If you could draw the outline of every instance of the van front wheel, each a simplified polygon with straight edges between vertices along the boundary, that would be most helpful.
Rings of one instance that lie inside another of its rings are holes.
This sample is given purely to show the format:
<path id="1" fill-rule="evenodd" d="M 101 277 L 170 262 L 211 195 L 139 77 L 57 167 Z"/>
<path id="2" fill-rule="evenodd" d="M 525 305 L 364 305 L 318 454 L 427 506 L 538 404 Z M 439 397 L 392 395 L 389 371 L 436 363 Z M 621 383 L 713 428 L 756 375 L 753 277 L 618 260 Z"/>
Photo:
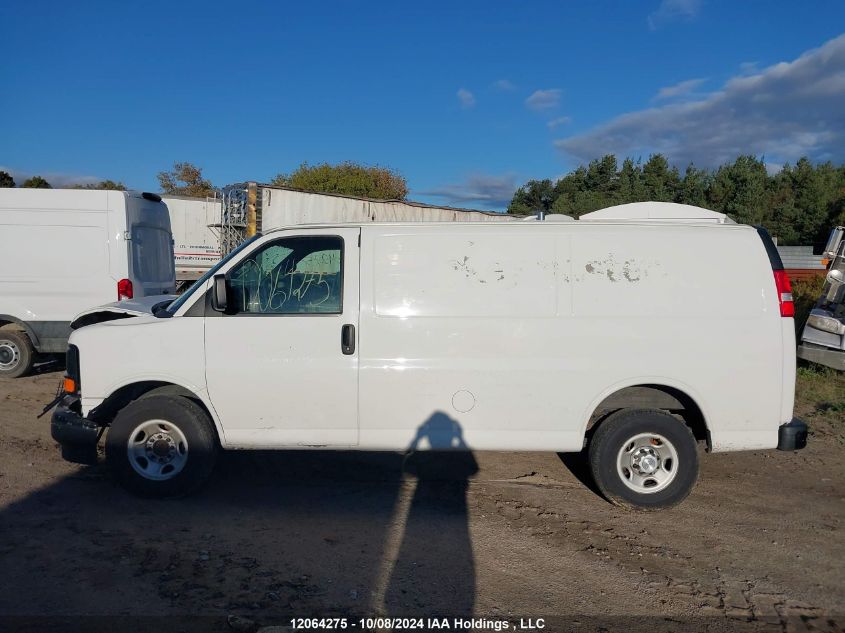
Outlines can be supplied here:
<path id="1" fill-rule="evenodd" d="M 590 467 L 597 486 L 608 500 L 617 505 L 634 509 L 653 510 L 667 508 L 678 504 L 691 492 L 698 475 L 698 458 L 696 441 L 690 429 L 681 421 L 662 411 L 644 409 L 621 410 L 603 421 L 593 435 L 589 448 Z"/>
<path id="2" fill-rule="evenodd" d="M 106 440 L 106 461 L 121 484 L 134 493 L 147 497 L 170 497 L 186 495 L 198 489 L 210 476 L 216 459 L 217 443 L 212 421 L 200 406 L 186 397 L 159 395 L 135 400 L 120 411 L 111 425 Z"/>

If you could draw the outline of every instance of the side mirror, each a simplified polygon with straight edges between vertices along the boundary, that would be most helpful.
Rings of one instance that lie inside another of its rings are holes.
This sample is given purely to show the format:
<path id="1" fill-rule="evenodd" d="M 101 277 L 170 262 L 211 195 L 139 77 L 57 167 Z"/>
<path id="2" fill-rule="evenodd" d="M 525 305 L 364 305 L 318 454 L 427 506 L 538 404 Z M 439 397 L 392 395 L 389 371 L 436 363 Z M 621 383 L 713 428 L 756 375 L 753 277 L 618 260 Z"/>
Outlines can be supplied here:
<path id="1" fill-rule="evenodd" d="M 213 277 L 211 300 L 212 307 L 215 311 L 224 312 L 228 309 L 228 297 L 226 279 L 224 274 L 218 274 Z"/>

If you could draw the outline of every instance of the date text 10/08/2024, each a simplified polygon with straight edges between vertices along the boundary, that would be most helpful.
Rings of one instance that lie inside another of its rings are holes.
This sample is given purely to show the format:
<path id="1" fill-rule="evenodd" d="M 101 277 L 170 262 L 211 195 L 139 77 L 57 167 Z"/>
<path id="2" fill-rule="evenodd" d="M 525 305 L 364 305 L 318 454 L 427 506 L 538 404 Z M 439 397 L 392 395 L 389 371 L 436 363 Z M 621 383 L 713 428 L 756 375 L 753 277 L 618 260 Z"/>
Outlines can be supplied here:
<path id="1" fill-rule="evenodd" d="M 405 618 L 374 617 L 353 619 L 347 618 L 291 618 L 290 625 L 293 630 L 343 630 L 347 629 L 408 631 L 417 630 L 451 630 L 474 631 L 483 630 L 496 631 L 513 630 L 528 631 L 545 629 L 545 622 L 543 618 L 521 618 L 515 623 L 508 620 L 480 618 L 447 618 L 441 617 Z"/>

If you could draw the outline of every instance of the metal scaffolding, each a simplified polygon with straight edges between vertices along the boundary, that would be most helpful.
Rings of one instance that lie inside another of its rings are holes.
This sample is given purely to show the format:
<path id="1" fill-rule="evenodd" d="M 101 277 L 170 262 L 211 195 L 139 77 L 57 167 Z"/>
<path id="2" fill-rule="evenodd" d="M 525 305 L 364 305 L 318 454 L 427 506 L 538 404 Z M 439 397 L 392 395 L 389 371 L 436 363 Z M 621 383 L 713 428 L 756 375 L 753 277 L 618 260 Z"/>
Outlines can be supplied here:
<path id="1" fill-rule="evenodd" d="M 220 191 L 222 204 L 219 224 L 215 226 L 219 231 L 221 255 L 225 256 L 245 240 L 255 234 L 259 230 L 260 218 L 260 203 L 257 184 L 253 182 L 231 184 Z"/>

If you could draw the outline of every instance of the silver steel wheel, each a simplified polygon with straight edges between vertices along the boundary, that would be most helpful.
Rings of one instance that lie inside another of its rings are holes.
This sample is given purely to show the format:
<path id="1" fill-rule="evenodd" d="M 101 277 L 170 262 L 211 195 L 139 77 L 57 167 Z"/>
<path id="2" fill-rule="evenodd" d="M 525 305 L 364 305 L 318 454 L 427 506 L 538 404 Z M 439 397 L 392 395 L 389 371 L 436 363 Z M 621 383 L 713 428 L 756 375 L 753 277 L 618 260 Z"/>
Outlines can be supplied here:
<path id="1" fill-rule="evenodd" d="M 176 425 L 164 420 L 149 420 L 138 425 L 130 435 L 127 447 L 128 459 L 134 470 L 144 478 L 152 480 L 161 481 L 170 479 L 183 470 L 188 458 L 188 444 L 184 434 Z"/>
<path id="2" fill-rule="evenodd" d="M 20 362 L 21 358 L 21 352 L 18 346 L 14 341 L 7 339 L 2 339 L 0 342 L 0 371 L 10 371 L 16 367 Z"/>
<path id="3" fill-rule="evenodd" d="M 678 453 L 670 441 L 663 436 L 655 433 L 642 433 L 629 438 L 622 446 L 617 457 L 617 471 L 622 481 L 632 490 L 641 494 L 652 494 L 664 489 L 674 480 L 678 470 Z"/>

